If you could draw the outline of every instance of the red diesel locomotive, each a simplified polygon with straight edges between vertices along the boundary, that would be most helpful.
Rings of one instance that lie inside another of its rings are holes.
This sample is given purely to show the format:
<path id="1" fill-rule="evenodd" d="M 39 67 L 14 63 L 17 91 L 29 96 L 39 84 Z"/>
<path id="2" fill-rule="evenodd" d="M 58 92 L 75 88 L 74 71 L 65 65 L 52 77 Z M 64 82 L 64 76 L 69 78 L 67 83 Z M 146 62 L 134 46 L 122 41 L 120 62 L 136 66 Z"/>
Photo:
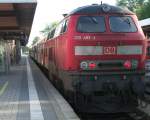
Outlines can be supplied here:
<path id="1" fill-rule="evenodd" d="M 143 97 L 144 93 L 144 87 L 143 80 L 145 71 L 144 68 L 144 64 L 146 56 L 146 39 L 141 28 L 138 23 L 138 20 L 135 14 L 128 10 L 118 7 L 105 4 L 97 5 L 92 5 L 81 7 L 76 9 L 69 14 L 65 16 L 63 20 L 54 28 L 50 32 L 48 36 L 47 40 L 33 47 L 31 56 L 49 71 L 49 74 L 52 81 L 64 94 L 68 99 L 73 101 L 75 105 L 77 110 L 84 112 L 109 113 L 124 112 L 128 112 L 134 110 L 138 105 L 137 99 Z"/>

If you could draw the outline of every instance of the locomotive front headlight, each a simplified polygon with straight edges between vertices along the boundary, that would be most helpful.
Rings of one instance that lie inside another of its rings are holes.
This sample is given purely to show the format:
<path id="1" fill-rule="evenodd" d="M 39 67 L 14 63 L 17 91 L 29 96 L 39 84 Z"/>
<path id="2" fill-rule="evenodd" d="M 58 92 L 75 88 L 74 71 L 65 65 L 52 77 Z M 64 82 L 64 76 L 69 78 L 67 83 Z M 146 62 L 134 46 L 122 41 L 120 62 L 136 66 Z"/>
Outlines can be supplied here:
<path id="1" fill-rule="evenodd" d="M 138 61 L 136 60 L 126 60 L 123 65 L 126 69 L 136 69 L 138 66 Z"/>
<path id="2" fill-rule="evenodd" d="M 117 54 L 122 55 L 133 55 L 131 54 L 136 55 L 141 55 L 142 53 L 142 46 L 140 45 L 127 45 L 123 46 L 118 46 L 117 49 Z"/>
<path id="3" fill-rule="evenodd" d="M 123 65 L 125 67 L 123 68 L 130 69 L 131 69 L 132 65 L 131 61 L 127 60 L 126 60 Z"/>
<path id="4" fill-rule="evenodd" d="M 95 69 L 96 67 L 96 63 L 92 62 L 89 63 L 89 68 L 91 69 Z"/>
<path id="5" fill-rule="evenodd" d="M 87 69 L 88 67 L 88 63 L 84 61 L 80 63 L 80 68 L 83 69 Z"/>

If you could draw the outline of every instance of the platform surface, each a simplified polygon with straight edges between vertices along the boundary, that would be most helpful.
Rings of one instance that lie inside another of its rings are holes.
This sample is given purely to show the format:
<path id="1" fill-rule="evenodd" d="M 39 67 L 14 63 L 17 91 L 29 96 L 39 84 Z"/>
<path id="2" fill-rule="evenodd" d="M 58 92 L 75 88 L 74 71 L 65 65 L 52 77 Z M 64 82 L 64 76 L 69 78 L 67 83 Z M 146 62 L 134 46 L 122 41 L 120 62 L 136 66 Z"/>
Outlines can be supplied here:
<path id="1" fill-rule="evenodd" d="M 21 61 L 19 65 L 12 66 L 10 72 L 6 74 L 2 73 L 0 73 L 0 120 L 79 120 L 78 116 L 74 113 L 73 109 L 70 106 L 54 87 L 52 85 L 49 81 L 42 73 L 40 70 L 32 60 L 26 56 L 23 56 Z"/>

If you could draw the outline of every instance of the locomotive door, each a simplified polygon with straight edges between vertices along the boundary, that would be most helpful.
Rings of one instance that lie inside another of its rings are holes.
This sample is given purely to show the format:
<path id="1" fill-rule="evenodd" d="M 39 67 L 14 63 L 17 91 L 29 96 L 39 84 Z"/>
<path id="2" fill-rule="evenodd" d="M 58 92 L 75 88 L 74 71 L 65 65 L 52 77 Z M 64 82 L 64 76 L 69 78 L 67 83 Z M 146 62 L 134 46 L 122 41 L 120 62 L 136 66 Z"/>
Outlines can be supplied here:
<path id="1" fill-rule="evenodd" d="M 56 57 L 55 52 L 55 39 L 51 44 L 51 45 L 48 49 L 48 67 L 50 74 L 54 74 L 55 72 L 55 67 L 56 61 L 55 63 L 56 58 L 54 57 Z"/>
<path id="2" fill-rule="evenodd" d="M 68 22 L 67 21 L 69 20 L 65 20 L 61 22 L 57 27 L 55 31 L 54 38 L 54 44 L 53 42 L 54 46 L 53 44 L 54 48 L 53 54 L 54 58 L 54 62 L 55 66 L 54 72 L 57 76 L 59 73 L 59 69 L 63 66 L 62 63 L 63 60 L 61 59 L 64 59 L 63 56 L 64 58 L 63 54 L 65 54 L 63 51 L 65 47 L 64 46 L 65 41 L 64 40 L 66 39 L 64 39 L 66 28 Z"/>
<path id="3" fill-rule="evenodd" d="M 59 55 L 61 51 L 60 50 L 60 46 L 59 42 L 61 41 L 62 37 L 63 36 L 58 36 L 55 42 L 55 50 L 54 57 L 55 55 L 54 59 L 55 58 L 54 62 L 55 60 L 55 65 L 56 69 L 55 67 L 55 73 L 58 74 L 59 66 L 59 62 L 60 60 Z"/>
<path id="4" fill-rule="evenodd" d="M 48 57 L 47 46 L 45 49 L 45 59 L 44 62 L 45 60 L 44 64 L 45 62 L 45 67 L 48 68 Z"/>
<path id="5" fill-rule="evenodd" d="M 54 41 L 55 41 L 54 44 L 55 48 L 54 49 L 54 57 L 55 71 L 54 70 L 55 74 L 58 74 L 59 65 L 59 61 L 61 60 L 58 60 L 62 58 L 59 58 L 59 54 L 61 53 L 60 48 L 61 45 L 59 44 L 62 39 L 62 35 L 61 32 L 63 24 L 63 22 L 59 24 L 56 29 L 54 37 L 56 37 Z"/>

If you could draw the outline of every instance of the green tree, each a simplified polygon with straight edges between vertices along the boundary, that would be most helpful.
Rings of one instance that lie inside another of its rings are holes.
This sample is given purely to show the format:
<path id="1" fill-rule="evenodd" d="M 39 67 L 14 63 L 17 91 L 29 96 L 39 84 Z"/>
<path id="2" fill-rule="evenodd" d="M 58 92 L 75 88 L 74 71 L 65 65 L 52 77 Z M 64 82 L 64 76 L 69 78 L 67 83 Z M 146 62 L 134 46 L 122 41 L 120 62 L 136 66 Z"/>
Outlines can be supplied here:
<path id="1" fill-rule="evenodd" d="M 128 8 L 130 10 L 134 12 L 136 12 L 136 10 L 142 7 L 145 1 L 146 0 L 117 0 L 117 5 L 120 6 L 124 6 Z"/>
<path id="2" fill-rule="evenodd" d="M 137 12 L 139 19 L 143 19 L 148 18 L 150 17 L 150 11 L 149 13 L 150 9 L 150 0 L 146 1 L 145 4 L 140 8 L 142 9 L 137 10 Z"/>
<path id="3" fill-rule="evenodd" d="M 22 48 L 22 52 L 25 53 L 27 53 L 29 51 L 29 47 L 25 46 L 20 47 Z"/>
<path id="4" fill-rule="evenodd" d="M 32 46 L 37 43 L 40 39 L 41 38 L 37 36 L 33 39 L 32 44 Z"/>
<path id="5" fill-rule="evenodd" d="M 120 6 L 126 7 L 137 14 L 138 18 L 141 19 L 149 18 L 150 16 L 150 11 L 149 13 L 150 9 L 150 0 L 117 0 L 117 5 Z"/>
<path id="6" fill-rule="evenodd" d="M 47 36 L 51 29 L 55 27 L 58 23 L 59 22 L 53 22 L 53 23 L 46 25 L 46 26 L 43 30 L 39 31 L 43 34 L 44 37 L 48 37 Z"/>

